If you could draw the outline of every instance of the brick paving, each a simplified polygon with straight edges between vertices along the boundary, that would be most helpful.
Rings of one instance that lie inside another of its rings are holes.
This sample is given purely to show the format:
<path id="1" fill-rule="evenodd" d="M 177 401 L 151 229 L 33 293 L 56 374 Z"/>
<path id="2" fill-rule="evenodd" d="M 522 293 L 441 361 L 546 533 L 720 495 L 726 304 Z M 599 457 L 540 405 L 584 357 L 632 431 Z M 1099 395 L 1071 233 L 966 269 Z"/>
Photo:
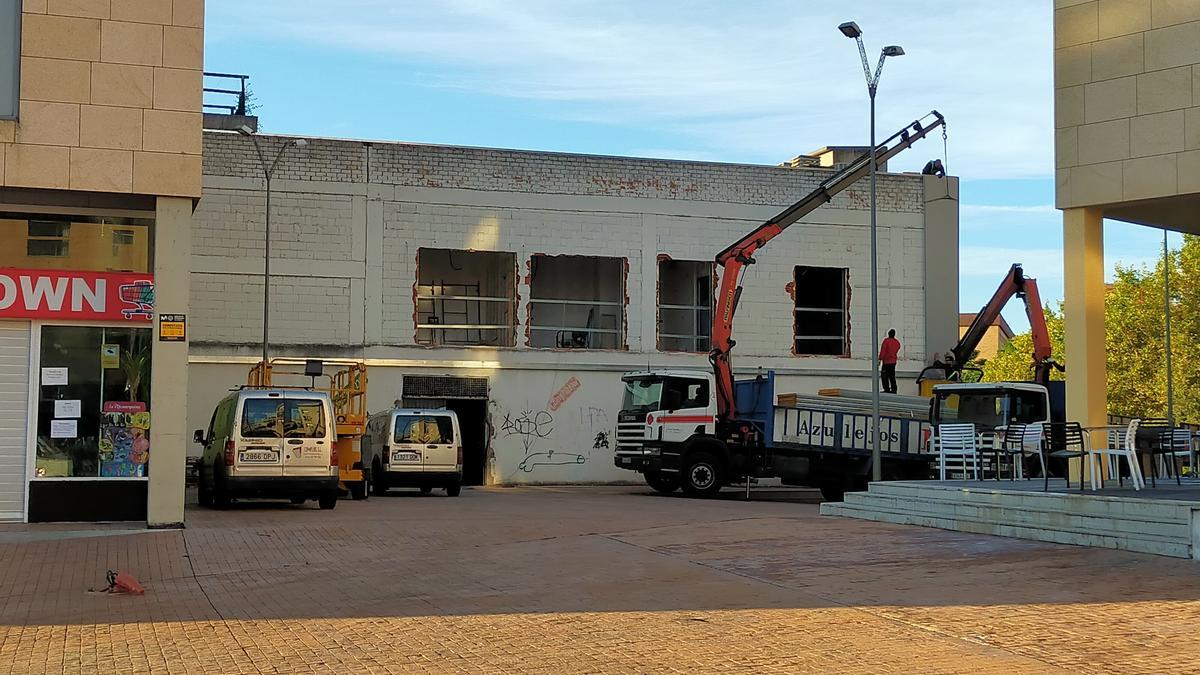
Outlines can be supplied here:
<path id="1" fill-rule="evenodd" d="M 0 673 L 628 672 L 1115 673 L 1199 672 L 1200 568 L 1190 561 L 817 516 L 812 500 L 704 501 L 659 497 L 639 488 L 467 489 L 459 499 L 398 494 L 362 502 L 342 502 L 335 511 L 252 502 L 224 512 L 190 508 L 185 531 L 132 532 L 124 525 L 98 535 L 87 526 L 0 526 Z M 94 593 L 108 567 L 130 570 L 148 590 L 143 598 Z"/>

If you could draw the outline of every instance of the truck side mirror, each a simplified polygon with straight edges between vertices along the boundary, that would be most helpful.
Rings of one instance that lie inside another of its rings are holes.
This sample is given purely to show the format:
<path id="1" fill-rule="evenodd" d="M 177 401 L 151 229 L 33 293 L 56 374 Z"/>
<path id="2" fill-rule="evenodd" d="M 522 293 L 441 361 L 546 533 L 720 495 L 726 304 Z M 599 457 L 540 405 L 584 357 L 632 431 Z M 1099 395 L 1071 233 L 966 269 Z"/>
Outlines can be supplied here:
<path id="1" fill-rule="evenodd" d="M 198 429 L 194 431 L 193 442 L 197 444 L 203 445 L 207 445 L 205 438 L 205 435 L 203 430 Z"/>

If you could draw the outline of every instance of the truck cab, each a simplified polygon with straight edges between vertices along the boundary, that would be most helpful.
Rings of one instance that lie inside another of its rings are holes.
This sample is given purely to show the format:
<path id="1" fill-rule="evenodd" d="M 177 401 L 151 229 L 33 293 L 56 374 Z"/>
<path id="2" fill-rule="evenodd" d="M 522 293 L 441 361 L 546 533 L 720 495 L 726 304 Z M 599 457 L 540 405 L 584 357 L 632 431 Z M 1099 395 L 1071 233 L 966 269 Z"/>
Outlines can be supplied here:
<path id="1" fill-rule="evenodd" d="M 941 424 L 972 423 L 981 428 L 991 428 L 1011 424 L 1028 424 L 1048 422 L 1052 420 L 1050 396 L 1046 387 L 1035 383 L 1017 382 L 980 382 L 974 383 L 940 384 L 933 387 L 930 421 L 935 428 Z"/>
<path id="2" fill-rule="evenodd" d="M 624 394 L 618 420 L 614 463 L 619 468 L 635 470 L 644 474 L 648 483 L 657 490 L 670 492 L 679 486 L 681 445 L 695 438 L 711 438 L 715 435 L 716 405 L 713 394 L 714 376 L 711 372 L 679 369 L 647 371 L 628 373 L 623 376 Z"/>

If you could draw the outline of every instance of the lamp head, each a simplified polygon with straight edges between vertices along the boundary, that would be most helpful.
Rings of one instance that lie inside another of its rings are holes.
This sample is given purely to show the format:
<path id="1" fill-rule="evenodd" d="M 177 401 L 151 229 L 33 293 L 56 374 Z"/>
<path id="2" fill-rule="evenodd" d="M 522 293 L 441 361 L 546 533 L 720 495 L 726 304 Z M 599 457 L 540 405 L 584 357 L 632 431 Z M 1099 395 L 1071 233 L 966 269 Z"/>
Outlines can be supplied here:
<path id="1" fill-rule="evenodd" d="M 886 57 L 896 57 L 905 55 L 905 52 L 902 47 L 895 45 L 883 47 L 882 54 Z"/>
<path id="2" fill-rule="evenodd" d="M 862 32 L 857 23 L 851 21 L 849 22 L 845 22 L 839 25 L 838 28 L 846 37 L 853 39 L 861 37 Z"/>
<path id="3" fill-rule="evenodd" d="M 297 139 L 293 141 L 293 145 L 297 148 L 302 149 L 308 145 L 308 141 L 305 139 Z"/>
<path id="4" fill-rule="evenodd" d="M 254 134 L 254 130 L 248 125 L 243 124 L 236 129 L 237 133 L 244 136 L 250 136 Z"/>

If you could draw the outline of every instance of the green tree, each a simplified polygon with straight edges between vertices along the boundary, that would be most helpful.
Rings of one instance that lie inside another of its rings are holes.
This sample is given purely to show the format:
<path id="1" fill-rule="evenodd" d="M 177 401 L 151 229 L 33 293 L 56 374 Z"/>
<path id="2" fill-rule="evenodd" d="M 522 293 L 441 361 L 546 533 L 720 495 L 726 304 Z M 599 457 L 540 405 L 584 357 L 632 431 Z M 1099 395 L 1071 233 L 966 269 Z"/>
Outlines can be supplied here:
<path id="1" fill-rule="evenodd" d="M 1031 333 L 1027 331 L 1013 337 L 994 357 L 983 362 L 983 381 L 1030 381 L 1033 376 L 1033 342 Z M 1060 363 L 1064 362 L 1063 346 L 1064 342 L 1064 322 L 1061 307 L 1057 311 L 1049 307 L 1044 307 L 1046 321 L 1051 340 L 1053 358 Z M 1054 369 L 1051 374 L 1052 379 L 1063 379 L 1064 374 Z"/>
<path id="2" fill-rule="evenodd" d="M 1167 412 L 1166 383 L 1164 285 L 1164 261 L 1160 260 L 1153 266 L 1117 266 L 1105 299 L 1107 398 L 1109 413 L 1143 417 L 1165 417 Z M 1200 238 L 1185 235 L 1181 249 L 1169 251 L 1170 266 L 1174 413 L 1177 420 L 1200 422 L 1200 372 L 1193 365 L 1200 362 Z M 984 381 L 1029 380 L 1032 375 L 1032 339 L 1028 331 L 1013 338 L 997 356 L 984 363 Z M 1064 317 L 1061 303 L 1057 310 L 1046 308 L 1046 317 L 1055 359 L 1066 365 L 1066 374 L 1052 372 L 1052 379 L 1070 377 L 1071 359 L 1064 349 Z"/>

